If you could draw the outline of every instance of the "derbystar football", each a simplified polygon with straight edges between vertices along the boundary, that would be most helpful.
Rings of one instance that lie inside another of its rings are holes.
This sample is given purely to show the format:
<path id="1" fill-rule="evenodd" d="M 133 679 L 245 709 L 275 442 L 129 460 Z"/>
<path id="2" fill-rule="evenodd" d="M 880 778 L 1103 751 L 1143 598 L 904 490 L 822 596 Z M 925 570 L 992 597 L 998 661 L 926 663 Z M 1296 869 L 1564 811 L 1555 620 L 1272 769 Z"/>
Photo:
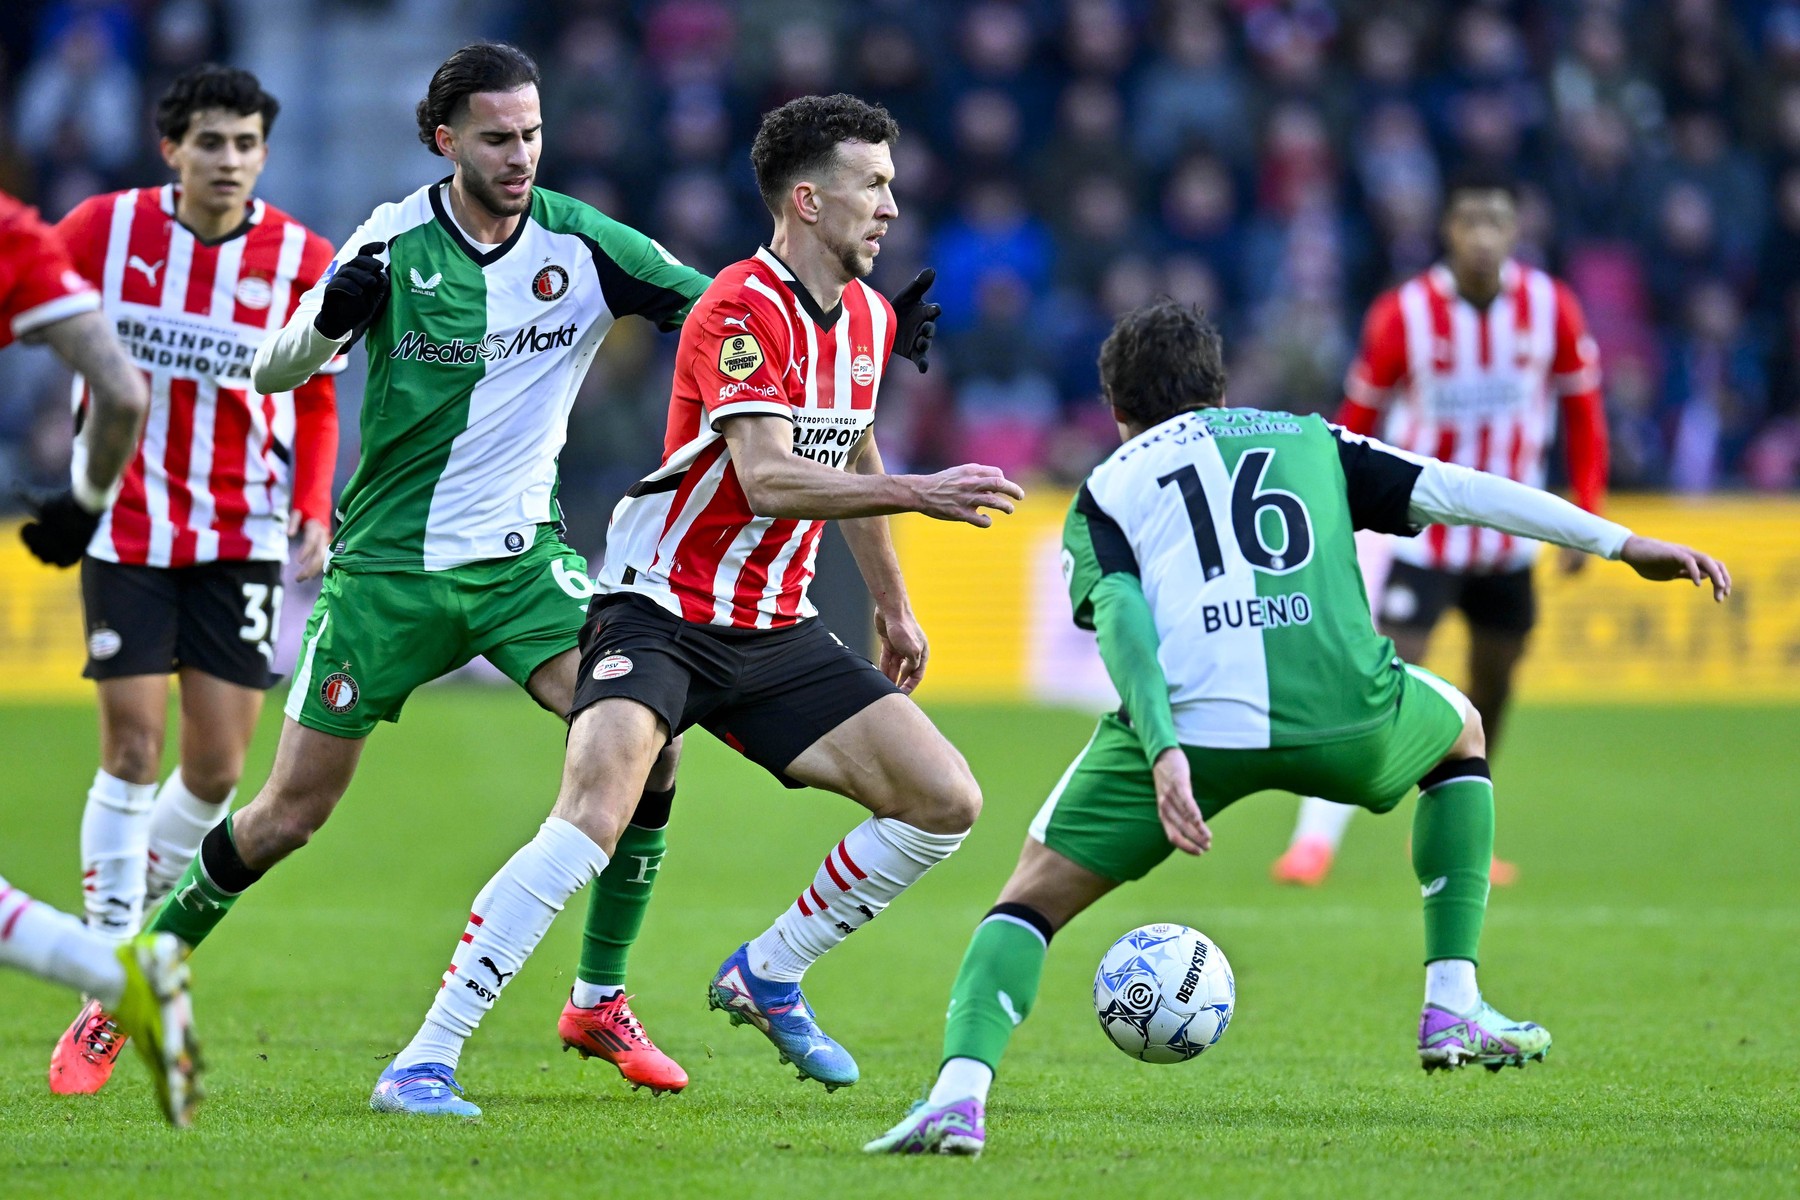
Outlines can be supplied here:
<path id="1" fill-rule="evenodd" d="M 1179 924 L 1157 923 L 1134 929 L 1117 940 L 1102 959 L 1094 981 L 1094 1006 L 1102 1028 L 1115 1045 L 1130 1056 L 1151 1063 L 1173 1063 L 1195 1058 L 1220 1039 L 1229 1024 L 1235 1004 L 1235 982 L 1229 963 L 1220 948 L 1201 932 Z"/>

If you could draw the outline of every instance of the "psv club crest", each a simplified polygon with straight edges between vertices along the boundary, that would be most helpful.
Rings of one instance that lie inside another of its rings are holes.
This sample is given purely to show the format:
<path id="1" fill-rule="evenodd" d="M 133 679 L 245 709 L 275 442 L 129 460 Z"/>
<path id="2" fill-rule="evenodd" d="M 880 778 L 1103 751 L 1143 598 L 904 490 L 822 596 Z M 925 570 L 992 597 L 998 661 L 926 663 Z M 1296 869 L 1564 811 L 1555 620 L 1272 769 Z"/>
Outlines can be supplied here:
<path id="1" fill-rule="evenodd" d="M 321 683 L 319 693 L 321 702 L 327 710 L 335 714 L 342 714 L 354 708 L 358 701 L 359 695 L 358 685 L 348 673 L 340 671 L 328 675 Z"/>
<path id="2" fill-rule="evenodd" d="M 541 268 L 534 278 L 532 285 L 532 293 L 539 300 L 545 302 L 555 301 L 565 294 L 569 285 L 569 276 L 565 269 L 560 266 L 552 264 Z"/>

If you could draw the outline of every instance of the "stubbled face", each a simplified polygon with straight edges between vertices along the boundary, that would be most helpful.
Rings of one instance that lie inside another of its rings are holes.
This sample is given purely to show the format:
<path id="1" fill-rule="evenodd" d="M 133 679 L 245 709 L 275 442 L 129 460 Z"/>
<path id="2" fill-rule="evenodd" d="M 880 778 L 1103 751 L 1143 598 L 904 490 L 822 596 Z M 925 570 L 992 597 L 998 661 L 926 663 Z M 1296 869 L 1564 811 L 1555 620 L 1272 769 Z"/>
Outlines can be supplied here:
<path id="1" fill-rule="evenodd" d="M 897 218 L 898 211 L 891 189 L 894 171 L 888 144 L 849 141 L 838 144 L 835 168 L 829 176 L 815 185 L 819 204 L 818 235 L 830 251 L 838 257 L 847 278 L 862 279 L 871 273 L 889 222 Z"/>
<path id="2" fill-rule="evenodd" d="M 541 149 L 541 114 L 537 87 L 529 84 L 513 91 L 474 93 L 468 98 L 466 111 L 453 126 L 440 126 L 437 131 L 438 147 L 454 164 L 460 183 L 468 195 L 497 217 L 516 216 L 528 211 Z"/>
<path id="3" fill-rule="evenodd" d="M 258 179 L 267 163 L 267 150 L 261 114 L 240 115 L 222 108 L 202 109 L 193 114 L 184 136 L 178 141 L 165 138 L 160 144 L 164 160 L 175 171 L 184 201 L 211 215 L 221 216 L 241 209 L 251 198 Z"/>
<path id="4" fill-rule="evenodd" d="M 1517 239 L 1517 214 L 1512 198 L 1504 191 L 1458 191 L 1444 217 L 1443 232 L 1450 266 L 1457 275 L 1467 277 L 1497 277 L 1502 264 L 1513 252 Z"/>

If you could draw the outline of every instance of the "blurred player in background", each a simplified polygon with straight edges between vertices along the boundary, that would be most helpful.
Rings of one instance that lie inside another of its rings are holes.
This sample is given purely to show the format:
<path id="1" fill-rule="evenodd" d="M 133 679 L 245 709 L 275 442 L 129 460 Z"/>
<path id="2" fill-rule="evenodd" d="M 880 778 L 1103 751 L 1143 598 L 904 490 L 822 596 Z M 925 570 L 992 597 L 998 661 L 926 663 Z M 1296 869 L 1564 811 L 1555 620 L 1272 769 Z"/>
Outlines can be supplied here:
<path id="1" fill-rule="evenodd" d="M 413 690 L 484 655 L 548 711 L 566 717 L 574 694 L 579 634 L 592 590 L 584 558 L 564 543 L 556 494 L 570 408 L 595 353 L 616 320 L 635 314 L 669 331 L 678 327 L 709 279 L 673 259 L 655 242 L 578 201 L 534 186 L 543 135 L 536 64 L 513 46 L 480 42 L 457 51 L 437 69 L 416 112 L 419 141 L 454 165 L 452 175 L 376 210 L 340 250 L 325 282 L 306 294 L 289 322 L 256 352 L 254 380 L 271 391 L 296 386 L 362 338 L 370 363 L 362 414 L 360 461 L 340 500 L 340 521 L 319 599 L 309 621 L 270 778 L 254 800 L 211 831 L 153 925 L 197 945 L 249 887 L 324 825 L 351 782 L 367 738 L 381 721 L 396 721 Z M 625 849 L 597 886 L 575 989 L 557 1027 L 565 1046 L 612 1063 L 634 1084 L 668 1092 L 686 1086 L 686 1073 L 649 1040 L 623 994 L 626 953 L 638 934 L 663 854 L 679 749 L 673 745 L 634 796 Z"/>
<path id="2" fill-rule="evenodd" d="M 1373 630 L 1352 536 L 1361 527 L 1405 536 L 1424 526 L 1484 526 L 1625 562 L 1647 579 L 1710 583 L 1716 601 L 1730 593 L 1725 566 L 1683 546 L 1650 540 L 1519 482 L 1395 449 L 1311 417 L 1223 407 L 1225 374 L 1219 336 L 1196 310 L 1168 301 L 1123 316 L 1100 352 L 1102 387 L 1125 444 L 1089 475 L 1065 520 L 1063 564 L 1076 624 L 1093 629 L 1123 707 L 1102 721 L 1034 819 L 1013 874 L 973 936 L 953 988 L 938 1078 L 928 1097 L 866 1151 L 978 1155 L 984 1147 L 987 1090 L 1016 1026 L 1031 1012 L 1052 935 L 1113 888 L 1146 875 L 1176 849 L 1199 856 L 1212 846 L 1207 820 L 1235 801 L 1266 788 L 1313 791 L 1378 812 L 1390 811 L 1418 784 L 1412 863 L 1423 894 L 1426 978 L 1417 1053 L 1427 1071 L 1479 1063 L 1492 1068 L 1544 1058 L 1552 1039 L 1540 1025 L 1508 1019 L 1484 1001 L 1475 977 L 1494 832 L 1494 800 L 1481 713 L 1450 684 L 1396 657 L 1393 643 Z"/>
<path id="3" fill-rule="evenodd" d="M 97 681 L 102 761 L 88 793 L 81 831 L 82 882 L 89 924 L 118 939 L 137 933 L 145 906 L 163 896 L 232 801 L 266 690 L 280 679 L 273 668 L 285 560 L 295 536 L 300 579 L 319 573 L 328 535 L 337 439 L 333 380 L 323 375 L 266 395 L 251 385 L 250 360 L 260 342 L 281 325 L 330 260 L 330 244 L 254 194 L 279 106 L 248 71 L 205 65 L 177 77 L 156 105 L 161 152 L 177 181 L 95 197 L 79 205 L 57 226 L 78 272 L 100 290 L 105 316 L 150 383 L 150 406 L 142 441 L 112 502 L 50 560 L 64 566 L 80 559 L 88 654 L 84 675 Z M 52 1057 L 49 1086 L 57 1093 L 90 1093 L 104 1084 L 122 1044 L 96 1000 L 66 1030 Z M 180 678 L 179 763 L 159 788 L 171 672 Z M 78 427 L 92 404 L 87 381 L 77 377 L 74 402 Z"/>
<path id="4" fill-rule="evenodd" d="M 106 508 L 136 444 L 148 402 L 147 386 L 100 314 L 100 296 L 74 268 L 54 232 L 31 209 L 0 192 L 0 349 L 14 340 L 47 344 L 65 364 L 88 380 L 90 403 L 82 436 L 86 443 L 84 459 L 72 472 L 70 489 L 34 500 L 35 519 L 22 527 L 22 538 L 35 555 L 53 562 L 79 557 L 96 519 Z M 151 1071 L 165 1116 L 176 1125 L 187 1125 L 198 1102 L 198 1050 L 193 1038 L 185 948 L 171 935 L 144 935 L 122 943 L 29 896 L 0 878 L 0 963 L 99 998 L 137 1040 Z"/>
<path id="5" fill-rule="evenodd" d="M 1517 241 L 1516 196 L 1510 179 L 1472 170 L 1452 179 L 1446 190 L 1443 226 L 1446 260 L 1376 299 L 1369 312 L 1337 422 L 1356 434 L 1382 433 L 1384 441 L 1404 449 L 1542 488 L 1559 414 L 1573 500 L 1587 512 L 1600 513 L 1607 486 L 1608 446 L 1598 360 L 1580 305 L 1566 284 L 1511 257 Z M 1431 633 L 1448 607 L 1460 608 L 1469 627 L 1468 696 L 1482 715 L 1490 749 L 1498 745 L 1514 676 L 1536 617 L 1532 572 L 1540 543 L 1493 529 L 1432 525 L 1413 538 L 1392 540 L 1393 560 L 1376 606 L 1379 626 L 1407 662 L 1423 662 Z M 1305 797 L 1289 848 L 1271 869 L 1276 881 L 1314 886 L 1324 881 L 1355 807 Z M 1578 551 L 1560 550 L 1560 569 L 1574 575 L 1588 560 Z M 1496 859 L 1493 882 L 1504 885 L 1516 877 L 1513 864 Z"/>
<path id="6" fill-rule="evenodd" d="M 928 643 L 913 616 L 885 516 L 911 511 L 985 527 L 1023 493 L 996 468 L 970 465 L 923 477 L 886 475 L 872 431 L 878 391 L 891 354 L 923 363 L 939 307 L 922 299 L 933 278 L 925 271 L 891 303 L 865 283 L 897 208 L 891 188 L 897 126 L 885 109 L 845 95 L 801 97 L 765 114 L 750 153 L 759 188 L 775 224 L 768 245 L 719 273 L 682 330 L 661 467 L 630 489 L 617 507 L 586 628 L 561 791 L 548 819 L 475 898 L 466 930 L 420 1031 L 376 1084 L 375 1108 L 476 1116 L 478 1107 L 449 1095 L 464 1043 L 542 938 L 565 901 L 610 864 L 640 786 L 665 744 L 696 723 L 792 788 L 812 786 L 852 798 L 872 814 L 832 848 L 808 885 L 771 928 L 727 957 L 709 988 L 710 1004 L 761 1030 L 801 1075 L 835 1089 L 859 1078 L 853 1057 L 819 1028 L 799 986 L 808 966 L 874 917 L 961 844 L 981 805 L 968 764 L 907 695 L 924 674 Z M 881 668 L 845 646 L 820 622 L 807 594 L 825 521 L 837 519 L 874 601 Z"/>

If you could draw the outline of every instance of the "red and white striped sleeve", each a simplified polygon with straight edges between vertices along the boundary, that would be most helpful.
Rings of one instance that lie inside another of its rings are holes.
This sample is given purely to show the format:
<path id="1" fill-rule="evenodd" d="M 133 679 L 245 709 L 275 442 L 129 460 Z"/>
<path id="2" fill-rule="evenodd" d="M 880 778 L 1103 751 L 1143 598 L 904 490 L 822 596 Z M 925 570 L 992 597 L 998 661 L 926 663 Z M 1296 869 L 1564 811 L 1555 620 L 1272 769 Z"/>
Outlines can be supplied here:
<path id="1" fill-rule="evenodd" d="M 101 308 L 99 292 L 76 270 L 60 237 L 38 217 L 37 211 L 0 192 L 0 348 L 59 321 Z"/>
<path id="2" fill-rule="evenodd" d="M 1334 422 L 1360 434 L 1370 434 L 1375 430 L 1381 412 L 1406 377 L 1408 369 L 1405 327 L 1398 290 L 1385 292 L 1374 301 L 1366 316 L 1357 355 L 1346 377 L 1344 400 Z"/>
<path id="3" fill-rule="evenodd" d="M 1609 474 L 1609 445 L 1597 347 L 1588 330 L 1580 303 L 1568 285 L 1556 280 L 1555 346 L 1551 370 L 1551 386 L 1558 396 L 1568 474 L 1577 505 L 1590 512 L 1602 511 Z"/>
<path id="4" fill-rule="evenodd" d="M 701 324 L 691 344 L 684 344 L 698 397 L 713 428 L 717 429 L 722 421 L 732 416 L 769 415 L 793 418 L 784 382 L 789 370 L 793 331 L 787 315 L 776 302 L 745 286 L 734 297 L 728 294 L 707 305 L 705 312 L 689 316 L 690 326 L 698 315 Z"/>

